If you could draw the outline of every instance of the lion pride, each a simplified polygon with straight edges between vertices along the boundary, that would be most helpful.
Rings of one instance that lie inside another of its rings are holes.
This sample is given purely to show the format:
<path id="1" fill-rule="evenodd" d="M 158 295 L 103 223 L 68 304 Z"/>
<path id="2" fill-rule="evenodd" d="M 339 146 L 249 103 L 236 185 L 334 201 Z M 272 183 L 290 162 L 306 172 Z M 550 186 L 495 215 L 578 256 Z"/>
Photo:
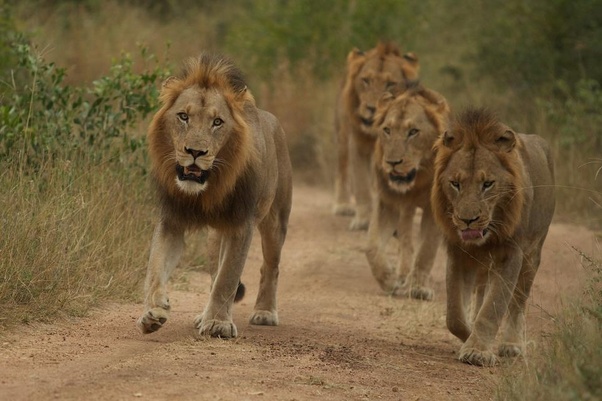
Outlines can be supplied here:
<path id="1" fill-rule="evenodd" d="M 350 225 L 350 229 L 355 230 L 367 229 L 370 215 L 370 188 L 371 158 L 376 137 L 373 131 L 373 123 L 377 102 L 385 92 L 399 93 L 416 83 L 418 79 L 419 64 L 415 54 L 409 53 L 402 56 L 399 50 L 393 43 L 380 43 L 374 48 L 364 53 L 356 49 L 352 50 L 347 56 L 347 70 L 339 95 L 335 112 L 335 126 L 337 145 L 337 168 L 335 180 L 335 204 L 333 210 L 336 215 L 355 215 Z M 351 206 L 350 193 L 352 187 L 355 200 L 355 209 Z M 349 173 L 353 179 L 350 184 Z"/>
<path id="2" fill-rule="evenodd" d="M 456 118 L 449 129 L 436 143 L 435 175 L 432 193 L 432 208 L 437 222 L 443 231 L 447 247 L 447 328 L 463 342 L 459 354 L 460 360 L 473 365 L 490 366 L 496 363 L 497 355 L 511 357 L 525 353 L 525 307 L 541 258 L 541 252 L 555 208 L 554 183 L 554 169 L 550 149 L 545 140 L 536 135 L 518 134 L 500 122 L 492 112 L 482 109 L 469 109 Z M 494 342 L 505 316 L 498 351 L 494 352 Z M 472 296 L 472 316 L 467 315 Z"/>
<path id="3" fill-rule="evenodd" d="M 158 191 L 160 206 L 159 220 L 152 240 L 145 286 L 144 311 L 137 324 L 143 333 L 151 333 L 161 328 L 169 317 L 170 303 L 166 285 L 184 250 L 184 232 L 209 227 L 208 250 L 212 282 L 209 303 L 194 322 L 199 334 L 226 338 L 237 337 L 237 329 L 232 320 L 232 304 L 241 291 L 240 281 L 255 226 L 261 234 L 264 259 L 257 298 L 250 322 L 261 325 L 278 325 L 276 295 L 281 249 L 285 240 L 292 196 L 291 166 L 284 133 L 277 119 L 271 114 L 257 108 L 240 71 L 228 59 L 205 53 L 189 60 L 182 75 L 165 81 L 161 93 L 162 107 L 155 115 L 149 128 L 148 138 L 153 177 Z"/>
<path id="4" fill-rule="evenodd" d="M 407 296 L 417 299 L 432 300 L 433 290 L 428 287 L 428 281 L 441 238 L 440 231 L 435 222 L 431 211 L 430 194 L 434 171 L 434 154 L 432 146 L 448 125 L 449 107 L 446 100 L 439 93 L 423 87 L 415 87 L 397 96 L 387 94 L 379 101 L 375 121 L 378 132 L 373 159 L 373 170 L 375 185 L 374 204 L 368 232 L 368 243 L 366 255 L 374 277 L 386 293 Z M 394 266 L 389 262 L 386 252 L 388 243 L 395 232 L 399 245 L 398 262 Z M 414 254 L 412 231 L 413 221 L 419 207 L 422 211 L 418 252 Z"/>

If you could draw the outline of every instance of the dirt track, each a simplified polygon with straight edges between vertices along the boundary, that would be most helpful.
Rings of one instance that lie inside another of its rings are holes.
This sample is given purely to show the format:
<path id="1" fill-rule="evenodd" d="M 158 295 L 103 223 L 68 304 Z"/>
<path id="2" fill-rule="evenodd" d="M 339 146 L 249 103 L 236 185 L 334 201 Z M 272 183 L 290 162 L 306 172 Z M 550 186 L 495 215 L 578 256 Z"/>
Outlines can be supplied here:
<path id="1" fill-rule="evenodd" d="M 279 302 L 280 327 L 253 327 L 247 323 L 256 295 L 261 254 L 256 235 L 243 277 L 248 290 L 245 299 L 233 309 L 239 333 L 237 340 L 195 339 L 192 322 L 208 299 L 209 277 L 200 272 L 189 271 L 174 285 L 171 293 L 172 319 L 157 333 L 143 336 L 136 330 L 135 321 L 143 309 L 141 304 L 109 305 L 86 318 L 58 324 L 21 327 L 3 340 L 0 364 L 0 400 L 323 400 L 491 400 L 499 368 L 481 368 L 464 365 L 455 359 L 460 343 L 445 329 L 444 252 L 439 252 L 433 274 L 435 300 L 429 303 L 383 296 L 371 276 L 362 250 L 366 234 L 346 231 L 349 219 L 331 216 L 331 192 L 298 185 L 295 189 L 293 210 L 280 273 Z M 529 302 L 528 321 L 530 352 L 537 352 L 537 343 L 553 326 L 550 317 L 581 285 L 582 270 L 572 245 L 588 253 L 594 248 L 594 235 L 582 227 L 554 224 L 545 246 L 542 264 Z"/>

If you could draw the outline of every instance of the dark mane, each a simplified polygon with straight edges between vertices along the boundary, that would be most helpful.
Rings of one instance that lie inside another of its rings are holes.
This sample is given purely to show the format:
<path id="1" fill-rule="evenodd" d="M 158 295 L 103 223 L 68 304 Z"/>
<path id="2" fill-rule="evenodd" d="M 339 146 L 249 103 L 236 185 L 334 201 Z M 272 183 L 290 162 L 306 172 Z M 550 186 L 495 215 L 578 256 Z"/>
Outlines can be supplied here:
<path id="1" fill-rule="evenodd" d="M 496 114 L 487 108 L 469 108 L 458 114 L 452 121 L 451 128 L 451 132 L 456 140 L 458 145 L 462 142 L 465 146 L 476 147 L 480 144 L 494 142 L 496 137 L 503 128 Z"/>

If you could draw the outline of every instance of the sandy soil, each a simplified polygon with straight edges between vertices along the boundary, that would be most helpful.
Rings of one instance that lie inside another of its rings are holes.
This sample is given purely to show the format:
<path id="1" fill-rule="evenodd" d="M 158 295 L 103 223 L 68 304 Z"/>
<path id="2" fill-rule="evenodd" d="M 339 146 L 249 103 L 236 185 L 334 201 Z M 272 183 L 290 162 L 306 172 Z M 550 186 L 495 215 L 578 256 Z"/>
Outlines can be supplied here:
<path id="1" fill-rule="evenodd" d="M 253 327 L 247 323 L 256 295 L 261 257 L 260 244 L 256 235 L 243 277 L 247 290 L 246 298 L 233 309 L 240 337 L 234 340 L 196 339 L 192 322 L 208 299 L 209 277 L 202 272 L 186 271 L 171 287 L 172 316 L 166 327 L 155 333 L 144 336 L 137 331 L 134 322 L 142 311 L 142 304 L 114 304 L 95 311 L 89 317 L 55 324 L 20 327 L 2 340 L 0 356 L 0 400 L 323 400 L 491 400 L 500 368 L 482 368 L 465 365 L 455 360 L 460 344 L 445 328 L 444 257 L 440 250 L 433 273 L 433 283 L 437 293 L 432 303 L 383 296 L 371 276 L 363 251 L 366 234 L 346 231 L 349 219 L 330 215 L 331 195 L 329 191 L 297 185 L 287 242 L 285 246 L 280 277 L 279 304 L 280 327 Z M 535 283 L 528 311 L 530 352 L 537 352 L 537 344 L 553 327 L 551 316 L 580 289 L 583 273 L 575 247 L 589 253 L 595 246 L 593 234 L 584 228 L 554 223 L 545 247 L 542 265 Z"/>

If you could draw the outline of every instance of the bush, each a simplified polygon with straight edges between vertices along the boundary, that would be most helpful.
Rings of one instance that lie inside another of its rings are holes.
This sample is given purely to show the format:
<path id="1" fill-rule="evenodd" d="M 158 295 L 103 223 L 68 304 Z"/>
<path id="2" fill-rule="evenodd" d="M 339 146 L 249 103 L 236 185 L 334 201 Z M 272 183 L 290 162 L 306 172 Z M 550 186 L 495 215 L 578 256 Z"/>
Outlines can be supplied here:
<path id="1" fill-rule="evenodd" d="M 108 75 L 93 82 L 89 88 L 64 85 L 65 70 L 49 63 L 25 41 L 21 40 L 8 50 L 18 60 L 17 70 L 10 72 L 15 79 L 0 107 L 0 196 L 4 205 L 0 210 L 2 233 L 0 237 L 0 300 L 5 312 L 0 321 L 0 327 L 35 320 L 50 320 L 62 313 L 80 315 L 102 299 L 131 298 L 139 289 L 148 253 L 148 241 L 140 241 L 140 232 L 148 232 L 152 210 L 146 172 L 144 136 L 133 135 L 133 127 L 158 107 L 158 82 L 166 72 L 156 66 L 138 74 L 134 72 L 131 58 L 126 54 L 113 65 Z M 141 49 L 147 61 L 154 64 L 154 58 Z"/>
<path id="2" fill-rule="evenodd" d="M 133 152 L 144 144 L 144 139 L 129 136 L 127 131 L 158 107 L 158 91 L 156 82 L 167 74 L 157 66 L 140 74 L 133 73 L 131 57 L 126 54 L 113 65 L 108 75 L 93 82 L 91 87 L 77 87 L 64 85 L 65 69 L 44 61 L 43 56 L 24 41 L 19 41 L 12 47 L 12 53 L 18 61 L 17 68 L 13 75 L 18 77 L 0 108 L 0 157 L 14 157 L 18 153 L 21 160 L 31 167 L 39 166 L 43 161 L 57 159 L 71 159 L 83 156 L 95 164 L 107 157 L 112 151 L 124 149 L 114 147 L 115 140 L 120 139 L 125 148 Z M 154 57 L 148 55 L 143 47 L 141 52 L 147 56 L 147 61 L 152 62 Z"/>

